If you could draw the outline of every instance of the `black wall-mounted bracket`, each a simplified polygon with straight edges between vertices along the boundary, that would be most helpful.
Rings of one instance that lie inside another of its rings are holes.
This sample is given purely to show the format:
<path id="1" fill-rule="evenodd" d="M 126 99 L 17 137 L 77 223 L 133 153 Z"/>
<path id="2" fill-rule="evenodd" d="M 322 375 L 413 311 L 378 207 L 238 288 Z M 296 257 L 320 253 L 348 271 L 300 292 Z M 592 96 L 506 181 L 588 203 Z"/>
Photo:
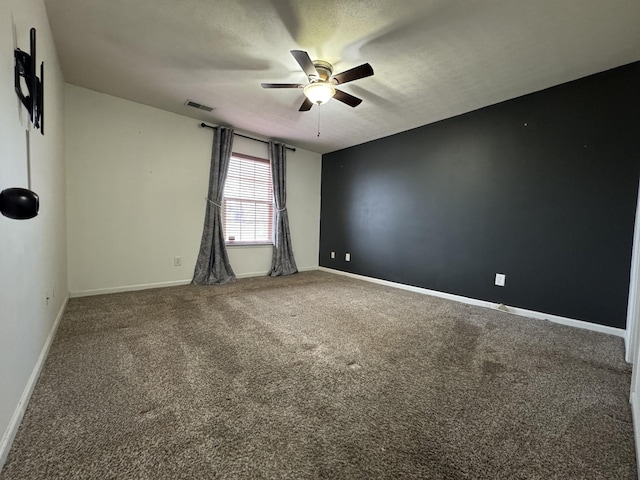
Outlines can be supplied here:
<path id="1" fill-rule="evenodd" d="M 36 29 L 31 27 L 30 34 L 30 53 L 24 52 L 18 48 L 14 50 L 15 65 L 14 74 L 15 90 L 18 97 L 29 113 L 31 122 L 36 129 L 40 129 L 41 134 L 44 134 L 43 97 L 44 89 L 43 85 L 44 81 L 44 61 L 40 66 L 40 78 L 36 74 Z M 24 78 L 27 90 L 26 95 L 22 90 L 22 85 L 21 78 Z"/>
<path id="2" fill-rule="evenodd" d="M 44 135 L 43 97 L 44 63 L 40 64 L 40 79 L 36 74 L 36 28 L 30 28 L 30 54 L 18 49 L 14 50 L 15 65 L 14 70 L 14 80 L 16 94 L 29 113 L 31 124 Z M 23 220 L 37 216 L 39 209 L 39 196 L 30 189 L 18 187 L 4 189 L 0 193 L 0 213 L 4 216 L 12 219 Z M 27 95 L 22 91 L 22 77 L 26 85 Z M 27 160 L 29 156 L 29 136 L 27 130 Z"/>

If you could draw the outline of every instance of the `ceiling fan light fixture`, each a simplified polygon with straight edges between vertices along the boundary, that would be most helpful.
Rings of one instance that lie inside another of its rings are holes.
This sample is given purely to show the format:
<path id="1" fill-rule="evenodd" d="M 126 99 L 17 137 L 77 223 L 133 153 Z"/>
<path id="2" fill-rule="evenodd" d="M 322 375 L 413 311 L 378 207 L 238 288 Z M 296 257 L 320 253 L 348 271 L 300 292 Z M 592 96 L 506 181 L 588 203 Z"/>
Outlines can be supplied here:
<path id="1" fill-rule="evenodd" d="M 316 82 L 308 85 L 304 87 L 303 92 L 306 97 L 313 103 L 319 105 L 323 104 L 327 102 L 334 96 L 335 92 L 335 88 L 331 83 L 325 82 Z"/>

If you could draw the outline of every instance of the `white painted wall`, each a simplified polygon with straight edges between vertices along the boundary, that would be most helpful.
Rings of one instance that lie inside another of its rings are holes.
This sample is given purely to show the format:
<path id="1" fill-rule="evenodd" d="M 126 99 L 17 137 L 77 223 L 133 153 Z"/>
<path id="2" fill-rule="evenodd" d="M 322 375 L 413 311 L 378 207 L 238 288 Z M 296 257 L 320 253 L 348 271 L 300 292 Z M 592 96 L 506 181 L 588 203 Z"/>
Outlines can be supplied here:
<path id="1" fill-rule="evenodd" d="M 64 81 L 59 67 L 44 5 L 41 0 L 2 0 L 0 20 L 0 190 L 16 186 L 26 187 L 28 182 L 26 137 L 25 132 L 29 127 L 26 111 L 21 105 L 14 91 L 14 47 L 29 52 L 29 29 L 34 26 L 37 30 L 37 62 L 45 61 L 45 91 L 44 95 L 45 137 L 35 130 L 31 132 L 31 187 L 40 197 L 40 214 L 32 220 L 18 221 L 0 216 L 0 435 L 0 469 L 3 464 L 45 355 L 55 327 L 68 297 L 67 278 L 65 182 L 64 167 Z"/>
<path id="2" fill-rule="evenodd" d="M 633 320 L 634 327 L 631 331 L 633 335 L 631 341 L 627 342 L 628 348 L 632 350 L 627 356 L 632 359 L 633 364 L 631 385 L 630 400 L 634 430 L 638 475 L 640 479 L 640 383 L 640 328 L 638 328 L 638 322 L 640 322 L 640 315 L 638 315 L 639 310 L 635 308 Z M 640 279 L 637 269 L 633 274 L 632 284 L 636 287 L 635 296 L 637 298 Z"/>
<path id="3" fill-rule="evenodd" d="M 638 474 L 638 478 L 640 478 L 640 395 L 639 387 L 640 383 L 640 185 L 637 202 L 632 259 L 630 277 L 629 293 L 625 341 L 626 351 L 626 361 L 633 364 L 630 394 L 630 399 L 634 429 Z"/>
<path id="4" fill-rule="evenodd" d="M 153 285 L 164 285 L 191 281 L 202 234 L 213 130 L 199 128 L 196 120 L 71 85 L 66 85 L 66 114 L 69 283 L 72 296 L 115 291 Z M 288 204 L 294 252 L 299 269 L 318 268 L 321 155 L 303 150 L 288 153 Z M 238 277 L 267 273 L 270 267 L 272 248 L 268 247 L 234 247 L 229 249 L 230 261 Z M 234 151 L 267 158 L 267 145 L 235 136 Z M 174 256 L 182 256 L 182 267 L 174 267 Z"/>
<path id="5" fill-rule="evenodd" d="M 625 346 L 626 354 L 625 358 L 628 363 L 636 364 L 636 358 L 640 344 L 640 274 L 640 184 L 639 186 L 634 229 L 633 246 L 631 264 L 627 313 L 626 324 Z"/>

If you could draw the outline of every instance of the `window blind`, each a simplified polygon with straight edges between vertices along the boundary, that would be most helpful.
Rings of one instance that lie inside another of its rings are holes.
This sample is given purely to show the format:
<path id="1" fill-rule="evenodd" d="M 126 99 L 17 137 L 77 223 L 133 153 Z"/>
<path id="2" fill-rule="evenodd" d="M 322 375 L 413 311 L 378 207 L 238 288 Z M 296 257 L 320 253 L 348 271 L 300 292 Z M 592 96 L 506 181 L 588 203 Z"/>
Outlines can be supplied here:
<path id="1" fill-rule="evenodd" d="M 231 158 L 224 190 L 223 219 L 223 224 L 225 239 L 228 244 L 273 243 L 273 220 L 274 214 L 272 180 L 269 160 L 233 153 Z"/>

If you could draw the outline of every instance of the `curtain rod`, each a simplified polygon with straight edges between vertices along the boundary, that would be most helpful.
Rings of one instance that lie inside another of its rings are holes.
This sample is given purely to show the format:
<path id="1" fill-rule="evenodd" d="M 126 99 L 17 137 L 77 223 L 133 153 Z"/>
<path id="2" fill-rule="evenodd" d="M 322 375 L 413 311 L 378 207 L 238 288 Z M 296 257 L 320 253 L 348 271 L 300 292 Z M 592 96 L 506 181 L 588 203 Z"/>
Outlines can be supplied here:
<path id="1" fill-rule="evenodd" d="M 235 132 L 234 131 L 234 135 L 238 136 L 263 143 L 268 144 L 269 142 L 265 140 L 249 136 Z M 215 127 L 208 125 L 204 123 L 200 123 L 200 127 L 205 128 L 209 128 L 214 129 Z M 286 150 L 296 151 L 296 148 L 285 145 Z"/>

